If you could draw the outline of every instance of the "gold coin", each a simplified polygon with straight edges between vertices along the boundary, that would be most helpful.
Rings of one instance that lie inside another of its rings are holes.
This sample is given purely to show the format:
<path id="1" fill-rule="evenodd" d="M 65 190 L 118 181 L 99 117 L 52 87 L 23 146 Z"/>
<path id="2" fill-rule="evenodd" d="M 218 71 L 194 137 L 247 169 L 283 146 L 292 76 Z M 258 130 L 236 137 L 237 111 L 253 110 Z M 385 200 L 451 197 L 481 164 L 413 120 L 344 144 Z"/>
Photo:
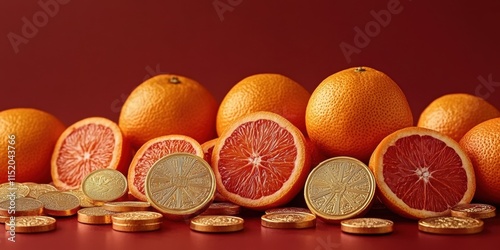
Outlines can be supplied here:
<path id="1" fill-rule="evenodd" d="M 5 223 L 5 229 L 8 231 L 13 230 L 17 233 L 35 233 L 51 231 L 56 229 L 56 219 L 51 217 L 43 216 L 21 216 L 16 218 L 14 223 L 8 223 L 10 222 Z"/>
<path id="2" fill-rule="evenodd" d="M 80 202 L 79 198 L 72 194 L 58 191 L 51 191 L 53 192 L 48 192 L 41 195 L 37 198 L 44 204 L 44 211 L 47 215 L 58 216 L 70 216 L 76 214 L 80 207 Z"/>
<path id="3" fill-rule="evenodd" d="M 17 198 L 26 197 L 30 191 L 28 186 L 24 184 L 15 182 L 8 182 L 0 184 L 0 201 L 10 200 L 13 199 Z"/>
<path id="4" fill-rule="evenodd" d="M 355 234 L 384 234 L 392 232 L 394 223 L 390 220 L 383 219 L 377 218 L 357 218 L 351 219 L 341 221 L 341 229 L 343 232 Z"/>
<path id="5" fill-rule="evenodd" d="M 86 224 L 111 224 L 112 222 L 112 215 L 116 213 L 106 210 L 101 207 L 87 207 L 89 208 L 85 208 L 78 210 L 77 215 L 78 213 L 78 222 Z"/>
<path id="6" fill-rule="evenodd" d="M 493 206 L 486 204 L 479 204 L 475 203 L 477 204 L 463 204 L 457 205 L 451 208 L 451 216 L 464 217 L 470 217 L 478 219 L 484 219 L 491 218 L 496 216 L 496 208 Z"/>
<path id="7" fill-rule="evenodd" d="M 27 196 L 28 197 L 35 198 L 35 199 L 42 194 L 45 193 L 52 191 L 58 191 L 57 188 L 49 184 L 23 183 L 27 186 L 28 186 L 30 191 L 29 192 Z"/>
<path id="8" fill-rule="evenodd" d="M 311 212 L 326 222 L 333 223 L 337 223 L 343 220 L 353 218 L 362 215 L 367 211 L 374 198 L 376 185 L 374 176 L 370 169 L 362 162 L 356 159 L 349 157 L 335 157 L 322 162 L 309 173 L 304 189 L 304 195 L 306 203 Z"/>
<path id="9" fill-rule="evenodd" d="M 216 202 L 216 203 L 209 204 L 211 205 L 201 214 L 206 215 L 234 215 L 239 214 L 240 210 L 240 206 L 232 203 L 226 202 Z"/>
<path id="10" fill-rule="evenodd" d="M 294 212 L 288 213 L 282 213 L 264 214 L 261 218 L 261 225 L 268 228 L 293 229 L 298 229 L 315 227 L 316 223 L 316 216 L 312 214 L 308 213 Z"/>
<path id="11" fill-rule="evenodd" d="M 165 214 L 166 217 L 173 220 L 186 219 L 191 218 L 201 213 L 210 205 L 214 198 L 215 188 L 215 176 L 209 164 L 204 160 L 198 156 L 186 153 L 174 153 L 162 158 L 152 165 L 146 176 L 145 185 L 145 191 L 148 202 L 159 211 Z"/>
<path id="12" fill-rule="evenodd" d="M 43 211 L 43 204 L 41 201 L 31 198 L 22 197 L 14 200 L 7 200 L 0 203 L 0 216 L 30 216 L 41 215 Z"/>
<path id="13" fill-rule="evenodd" d="M 122 173 L 117 170 L 113 169 L 99 169 L 92 172 L 86 176 L 82 182 L 82 189 L 83 193 L 93 200 L 98 201 L 112 201 L 117 199 L 121 197 L 126 194 L 127 188 L 127 179 Z"/>
<path id="14" fill-rule="evenodd" d="M 114 223 L 113 221 L 112 228 L 114 230 L 124 232 L 139 232 L 152 231 L 160 229 L 162 223 L 158 223 L 138 224 L 126 224 Z"/>
<path id="15" fill-rule="evenodd" d="M 269 209 L 265 211 L 265 214 L 282 213 L 294 213 L 299 212 L 304 213 L 308 213 L 312 214 L 312 213 L 309 209 L 300 207 L 278 207 L 280 208 L 275 208 Z"/>
<path id="16" fill-rule="evenodd" d="M 223 232 L 234 232 L 242 230 L 244 227 L 244 221 L 242 218 L 233 216 L 223 215 L 201 215 L 191 219 L 190 228 L 195 231 L 202 232 L 218 233 Z"/>
<path id="17" fill-rule="evenodd" d="M 4 216 L 0 215 L 0 223 L 4 224 L 5 223 L 11 220 L 11 217 L 12 216 Z M 13 220 L 15 218 L 13 217 L 12 217 Z"/>
<path id="18" fill-rule="evenodd" d="M 90 198 L 84 194 L 82 190 L 68 190 L 62 192 L 67 193 L 74 195 L 79 198 L 81 207 L 93 207 L 103 205 L 98 202 L 94 201 Z"/>
<path id="19" fill-rule="evenodd" d="M 107 202 L 103 204 L 102 208 L 109 211 L 118 212 L 122 212 L 141 211 L 147 211 L 149 210 L 151 206 L 148 202 L 136 201 L 118 201 L 116 202 Z"/>
<path id="20" fill-rule="evenodd" d="M 127 212 L 117 213 L 113 215 L 112 216 L 112 222 L 113 224 L 128 225 L 135 225 L 148 224 L 161 223 L 163 220 L 163 215 L 160 213 L 149 211 L 134 211 L 132 212 Z"/>
<path id="21" fill-rule="evenodd" d="M 444 216 L 442 217 L 437 217 L 427 218 L 419 220 L 418 225 L 418 229 L 424 232 L 438 234 L 473 234 L 481 232 L 483 230 L 484 224 L 482 220 L 468 217 L 462 217 Z"/>

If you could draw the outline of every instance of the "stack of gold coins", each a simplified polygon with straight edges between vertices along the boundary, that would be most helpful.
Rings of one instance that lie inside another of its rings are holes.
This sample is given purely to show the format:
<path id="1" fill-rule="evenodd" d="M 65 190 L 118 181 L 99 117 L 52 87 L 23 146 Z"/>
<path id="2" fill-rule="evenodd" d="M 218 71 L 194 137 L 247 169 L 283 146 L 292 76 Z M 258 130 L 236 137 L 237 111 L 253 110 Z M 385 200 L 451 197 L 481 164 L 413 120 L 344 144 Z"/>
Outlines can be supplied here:
<path id="1" fill-rule="evenodd" d="M 264 214 L 261 218 L 261 224 L 263 227 L 281 229 L 299 229 L 315 227 L 316 223 L 316 216 L 310 213 L 294 212 L 282 212 L 280 213 L 276 213 Z"/>
<path id="2" fill-rule="evenodd" d="M 44 205 L 44 213 L 48 215 L 57 216 L 70 216 L 76 214 L 80 207 L 80 202 L 79 198 L 71 194 L 63 192 L 57 191 L 51 191 L 53 192 L 48 192 L 40 195 L 38 198 Z"/>
<path id="3" fill-rule="evenodd" d="M 233 216 L 223 215 L 201 215 L 191 219 L 190 224 L 190 228 L 195 231 L 201 232 L 212 233 L 223 233 L 241 231 L 244 227 L 244 221 L 242 218 Z"/>
<path id="4" fill-rule="evenodd" d="M 86 224 L 111 224 L 112 222 L 112 215 L 117 214 L 114 212 L 108 211 L 101 207 L 87 207 L 89 208 L 85 208 L 78 210 L 78 222 Z"/>
<path id="5" fill-rule="evenodd" d="M 146 176 L 145 185 L 145 191 L 148 202 L 156 209 L 165 215 L 166 218 L 173 220 L 189 219 L 201 213 L 208 208 L 214 199 L 215 189 L 215 176 L 209 164 L 201 158 L 195 155 L 187 153 L 173 153 L 162 158 L 152 165 Z"/>
<path id="6" fill-rule="evenodd" d="M 451 208 L 451 214 L 452 216 L 463 217 L 470 217 L 480 219 L 485 219 L 492 218 L 496 216 L 496 208 L 493 206 L 486 204 L 479 204 L 475 203 L 477 204 L 463 204 L 457 205 Z"/>
<path id="7" fill-rule="evenodd" d="M 102 208 L 108 211 L 115 212 L 123 212 L 142 211 L 146 211 L 150 210 L 151 205 L 147 202 L 137 201 L 116 201 L 114 202 L 107 202 L 102 205 Z"/>
<path id="8" fill-rule="evenodd" d="M 343 220 L 361 216 L 366 213 L 372 202 L 375 194 L 375 179 L 373 174 L 369 168 L 362 162 L 356 159 L 349 157 L 335 157 L 324 161 L 310 172 L 305 184 L 304 191 L 305 200 L 308 207 L 315 215 L 326 222 L 333 223 L 338 223 Z"/>
<path id="9" fill-rule="evenodd" d="M 151 231 L 160 229 L 163 221 L 163 215 L 159 213 L 150 211 L 135 211 L 133 212 L 129 212 L 117 213 L 112 216 L 112 228 L 117 231 L 128 232 Z"/>
<path id="10" fill-rule="evenodd" d="M 16 218 L 15 222 L 11 223 L 6 223 L 4 228 L 8 231 L 13 231 L 17 233 L 37 233 L 51 231 L 56 229 L 56 221 L 54 218 L 45 216 L 21 216 Z"/>
<path id="11" fill-rule="evenodd" d="M 394 223 L 390 220 L 377 218 L 356 218 L 354 219 L 350 219 L 341 221 L 341 230 L 344 232 L 354 234 L 387 234 L 392 232 Z"/>
<path id="12" fill-rule="evenodd" d="M 127 179 L 122 173 L 117 170 L 113 169 L 100 169 L 91 172 L 86 176 L 82 182 L 82 190 L 84 194 L 93 200 L 105 202 L 117 200 L 126 194 L 127 188 Z"/>
<path id="13" fill-rule="evenodd" d="M 468 217 L 441 216 L 443 217 L 437 217 L 427 218 L 419 220 L 418 225 L 418 229 L 423 232 L 437 234 L 473 234 L 481 232 L 484 228 L 484 224 L 482 220 Z"/>

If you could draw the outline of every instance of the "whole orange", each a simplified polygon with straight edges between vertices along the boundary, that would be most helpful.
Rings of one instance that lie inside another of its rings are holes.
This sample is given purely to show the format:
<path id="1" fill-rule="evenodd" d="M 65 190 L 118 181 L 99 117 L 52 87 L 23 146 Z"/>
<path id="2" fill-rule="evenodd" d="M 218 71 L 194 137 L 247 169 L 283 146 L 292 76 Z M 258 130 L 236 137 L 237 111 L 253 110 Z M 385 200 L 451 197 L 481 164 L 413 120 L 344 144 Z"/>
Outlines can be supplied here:
<path id="1" fill-rule="evenodd" d="M 6 110 L 0 112 L 0 183 L 6 182 L 10 180 L 18 182 L 25 182 L 48 183 L 51 179 L 51 158 L 54 147 L 60 135 L 62 134 L 66 127 L 60 120 L 51 114 L 37 109 L 29 108 L 15 108 Z"/>
<path id="2" fill-rule="evenodd" d="M 305 111 L 310 94 L 303 86 L 291 79 L 281 74 L 264 73 L 249 76 L 243 79 L 232 87 L 223 99 L 219 107 L 216 120 L 216 129 L 219 136 L 229 125 L 242 116 L 258 111 L 266 111 L 275 113 L 280 115 L 287 119 L 300 130 L 305 133 Z"/>
<path id="3" fill-rule="evenodd" d="M 396 83 L 384 73 L 368 67 L 355 67 L 340 71 L 329 76 L 320 83 L 313 92 L 308 103 L 306 113 L 306 126 L 309 137 L 327 157 L 343 155 L 354 157 L 366 162 L 377 145 L 384 137 L 399 129 L 413 125 L 413 116 L 405 95 Z"/>
<path id="4" fill-rule="evenodd" d="M 429 104 L 420 115 L 417 126 L 435 130 L 449 136 L 458 142 L 466 132 L 476 125 L 491 118 L 500 117 L 500 111 L 488 102 L 479 97 L 463 93 L 457 93 L 453 94 L 447 94 L 436 99 Z"/>
<path id="5" fill-rule="evenodd" d="M 191 137 L 200 142 L 206 141 L 215 137 L 215 121 L 218 105 L 213 95 L 202 85 L 196 81 L 187 77 L 169 74 L 162 74 L 151 78 L 147 80 L 134 89 L 125 102 L 121 110 L 118 123 L 124 134 L 130 141 L 134 148 L 138 148 L 147 141 L 160 136 L 172 134 L 181 134 Z"/>
<path id="6" fill-rule="evenodd" d="M 476 188 L 475 199 L 488 203 L 500 204 L 500 118 L 493 118 L 476 125 L 463 136 L 459 143 L 471 160 L 472 164 L 474 167 L 476 178 Z"/>

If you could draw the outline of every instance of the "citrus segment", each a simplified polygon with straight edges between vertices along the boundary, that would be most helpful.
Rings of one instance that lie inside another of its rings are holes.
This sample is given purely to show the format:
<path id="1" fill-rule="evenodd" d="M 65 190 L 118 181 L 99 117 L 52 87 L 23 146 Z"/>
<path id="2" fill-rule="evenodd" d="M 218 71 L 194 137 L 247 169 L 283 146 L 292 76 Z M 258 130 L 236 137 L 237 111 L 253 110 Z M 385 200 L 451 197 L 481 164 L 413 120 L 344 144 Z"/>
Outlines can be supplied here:
<path id="1" fill-rule="evenodd" d="M 128 143 L 124 139 L 120 129 L 117 124 L 112 121 L 102 117 L 91 117 L 79 121 L 68 127 L 62 134 L 56 144 L 52 158 L 52 165 L 51 172 L 54 185 L 59 189 L 66 190 L 79 188 L 83 179 L 91 172 L 95 170 L 106 168 L 117 169 L 125 174 L 130 158 L 130 148 Z"/>
<path id="2" fill-rule="evenodd" d="M 140 148 L 134 156 L 130 165 L 128 173 L 129 193 L 133 195 L 136 198 L 142 201 L 147 201 L 144 184 L 146 177 L 148 171 L 154 163 L 163 157 L 173 153 L 181 152 L 193 154 L 203 158 L 204 155 L 203 150 L 200 144 L 194 139 L 190 137 L 182 135 L 167 135 L 151 139 L 142 146 Z"/>
<path id="3" fill-rule="evenodd" d="M 308 151 L 305 144 L 305 139 L 301 132 L 289 121 L 275 113 L 260 111 L 243 116 L 231 125 L 219 138 L 214 148 L 212 156 L 212 162 L 215 173 L 218 190 L 225 198 L 238 205 L 257 210 L 263 210 L 285 204 L 291 200 L 300 190 L 304 184 L 310 168 Z"/>
<path id="4" fill-rule="evenodd" d="M 450 208 L 458 204 L 468 203 L 472 200 L 475 190 L 475 176 L 471 162 L 456 141 L 447 136 L 433 130 L 414 127 L 409 127 L 395 132 L 386 137 L 376 148 L 370 160 L 370 167 L 375 174 L 378 190 L 385 205 L 400 215 L 411 218 L 423 218 L 433 216 L 439 216 L 448 214 Z"/>

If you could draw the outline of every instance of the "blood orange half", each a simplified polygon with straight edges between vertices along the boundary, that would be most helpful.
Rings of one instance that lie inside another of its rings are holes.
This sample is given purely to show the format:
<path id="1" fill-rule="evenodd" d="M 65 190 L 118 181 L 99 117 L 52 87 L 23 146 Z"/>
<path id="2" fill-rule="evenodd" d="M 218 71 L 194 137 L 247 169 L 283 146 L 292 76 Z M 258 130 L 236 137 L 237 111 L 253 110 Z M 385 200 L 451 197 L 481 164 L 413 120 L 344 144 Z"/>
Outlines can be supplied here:
<path id="1" fill-rule="evenodd" d="M 131 155 L 131 151 L 129 143 L 125 140 L 120 129 L 116 123 L 103 117 L 91 117 L 79 121 L 68 127 L 60 136 L 55 146 L 51 160 L 51 175 L 55 186 L 61 190 L 67 190 L 79 188 L 83 179 L 92 171 L 105 168 L 116 169 L 126 174 Z"/>
<path id="2" fill-rule="evenodd" d="M 170 154 L 179 152 L 190 153 L 203 158 L 204 154 L 201 145 L 194 139 L 188 136 L 182 135 L 167 135 L 151 139 L 142 145 L 136 153 L 133 158 L 129 168 L 128 175 L 129 193 L 137 199 L 143 201 L 147 201 L 144 184 L 148 170 L 150 169 L 153 164 L 161 158 Z"/>
<path id="3" fill-rule="evenodd" d="M 470 160 L 458 143 L 449 137 L 433 130 L 415 127 L 409 127 L 397 131 L 384 138 L 372 154 L 369 165 L 374 173 L 380 197 L 388 208 L 404 217 L 416 219 L 429 217 L 446 215 L 450 212 L 450 208 L 458 204 L 471 203 L 476 188 L 474 170 Z"/>
<path id="4" fill-rule="evenodd" d="M 256 210 L 263 210 L 279 206 L 288 203 L 300 191 L 304 184 L 310 169 L 310 157 L 303 134 L 291 122 L 279 115 L 271 112 L 260 111 L 243 116 L 230 125 L 221 135 L 215 145 L 212 154 L 212 165 L 216 178 L 217 190 L 230 201 L 241 206 Z"/>

